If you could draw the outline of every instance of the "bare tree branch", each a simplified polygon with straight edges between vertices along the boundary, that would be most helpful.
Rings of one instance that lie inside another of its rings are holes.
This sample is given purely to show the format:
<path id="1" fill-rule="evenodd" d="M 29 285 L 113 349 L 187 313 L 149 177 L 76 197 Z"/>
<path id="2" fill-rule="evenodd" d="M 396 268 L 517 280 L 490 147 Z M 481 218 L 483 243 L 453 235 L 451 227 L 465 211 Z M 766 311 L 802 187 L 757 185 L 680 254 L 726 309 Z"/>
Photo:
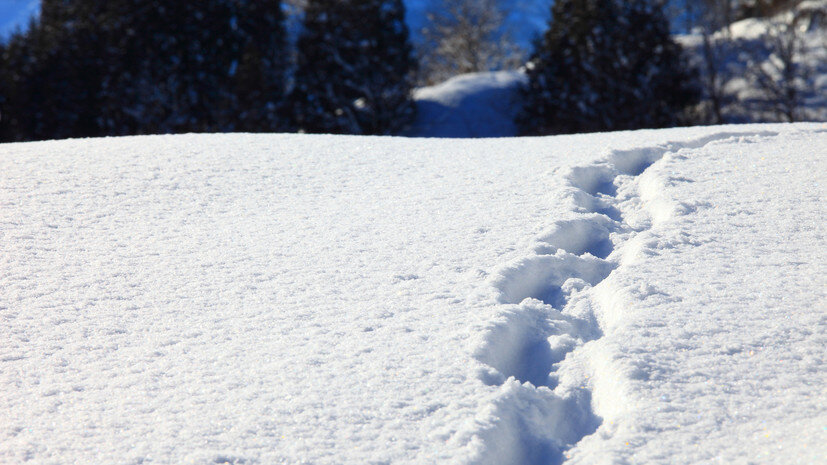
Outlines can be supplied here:
<path id="1" fill-rule="evenodd" d="M 433 84 L 459 74 L 515 68 L 523 64 L 524 56 L 522 49 L 513 41 L 504 27 L 505 12 L 500 0 L 442 0 L 438 7 L 427 13 L 428 24 L 423 31 L 424 42 L 418 47 L 422 74 L 421 81 L 426 84 Z"/>

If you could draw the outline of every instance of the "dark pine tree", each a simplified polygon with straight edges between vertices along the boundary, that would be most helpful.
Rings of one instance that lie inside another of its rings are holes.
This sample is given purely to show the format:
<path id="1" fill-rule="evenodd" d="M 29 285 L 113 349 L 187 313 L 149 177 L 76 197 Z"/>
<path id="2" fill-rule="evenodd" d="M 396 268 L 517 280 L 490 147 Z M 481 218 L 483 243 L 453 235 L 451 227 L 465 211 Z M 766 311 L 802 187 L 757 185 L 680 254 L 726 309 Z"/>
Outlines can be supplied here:
<path id="1" fill-rule="evenodd" d="M 317 133 L 372 134 L 392 134 L 400 131 L 408 125 L 414 114 L 414 107 L 411 97 L 415 64 L 404 18 L 404 6 L 402 0 L 309 0 L 298 44 L 298 63 L 293 91 L 290 99 L 296 124 L 303 131 Z"/>
<path id="2" fill-rule="evenodd" d="M 281 0 L 213 0 L 193 2 L 171 2 L 163 0 L 115 0 L 129 5 L 114 16 L 122 23 L 112 30 L 108 42 L 116 43 L 121 57 L 116 62 L 120 72 L 112 72 L 116 94 L 113 99 L 112 114 L 125 102 L 120 119 L 127 123 L 115 123 L 114 132 L 177 132 L 276 131 L 286 128 L 284 84 L 287 57 Z"/>
<path id="3" fill-rule="evenodd" d="M 237 130 L 256 132 L 262 131 L 267 132 L 285 130 L 288 126 L 289 115 L 287 114 L 285 90 L 286 75 L 289 59 L 287 51 L 283 9 L 281 0 L 246 0 L 239 10 L 238 27 L 243 33 L 241 52 L 235 72 L 235 91 L 237 99 Z"/>
<path id="4" fill-rule="evenodd" d="M 4 141 L 91 136 L 181 132 L 266 131 L 280 130 L 286 127 L 284 111 L 284 72 L 287 62 L 281 0 L 206 0 L 195 2 L 153 0 L 42 0 L 40 18 L 24 33 L 15 34 L 0 50 L 0 134 Z"/>
<path id="5" fill-rule="evenodd" d="M 20 141 L 34 139 L 38 129 L 38 114 L 44 110 L 44 105 L 41 98 L 43 94 L 39 91 L 43 86 L 43 76 L 40 72 L 42 65 L 39 57 L 35 53 L 36 46 L 30 38 L 17 31 L 4 44 L 0 44 L 0 142 Z M 38 23 L 34 22 L 30 25 L 29 32 L 39 27 Z M 38 31 L 37 37 L 42 37 Z"/>
<path id="6" fill-rule="evenodd" d="M 242 52 L 244 39 L 238 25 L 238 1 L 214 0 L 187 2 L 156 0 L 115 0 L 107 2 L 111 16 L 104 34 L 113 51 L 112 66 L 108 73 L 106 117 L 109 131 L 115 134 L 192 132 L 214 132 L 235 130 L 235 107 L 233 76 Z"/>
<path id="7" fill-rule="evenodd" d="M 522 134 L 548 134 L 667 127 L 681 124 L 685 109 L 698 101 L 699 95 L 695 72 L 691 70 L 682 55 L 682 48 L 672 40 L 662 3 L 657 0 L 557 0 L 552 7 L 551 27 L 537 44 L 528 65 L 528 84 L 523 90 L 524 108 L 516 120 Z"/>
<path id="8" fill-rule="evenodd" d="M 0 98 L 3 102 L 0 132 L 4 140 L 24 140 L 91 136 L 100 135 L 100 122 L 96 111 L 100 104 L 100 85 L 103 73 L 103 58 L 104 46 L 96 29 L 99 5 L 95 2 L 43 0 L 41 20 L 32 22 L 25 33 L 17 33 L 8 41 L 0 68 L 1 80 Z"/>

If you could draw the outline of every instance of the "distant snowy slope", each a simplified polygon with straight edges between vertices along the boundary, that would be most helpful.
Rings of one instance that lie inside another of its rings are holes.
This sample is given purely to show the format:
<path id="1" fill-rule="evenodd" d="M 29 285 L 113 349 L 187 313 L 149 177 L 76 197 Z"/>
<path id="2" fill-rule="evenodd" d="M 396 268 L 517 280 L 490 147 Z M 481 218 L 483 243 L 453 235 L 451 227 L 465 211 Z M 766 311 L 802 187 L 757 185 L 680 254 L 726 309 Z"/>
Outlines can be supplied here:
<path id="1" fill-rule="evenodd" d="M 778 111 L 780 101 L 788 94 L 783 85 L 796 95 L 796 121 L 827 121 L 827 0 L 808 0 L 772 18 L 750 18 L 733 23 L 726 31 L 719 31 L 713 36 L 715 69 L 721 82 L 723 120 L 729 123 L 745 123 L 787 120 Z M 701 72 L 708 75 L 708 62 L 704 62 L 703 38 L 700 34 L 678 35 L 678 41 L 687 49 L 690 58 Z M 779 40 L 787 48 L 794 44 L 794 53 L 791 67 L 785 72 L 792 72 L 792 77 L 784 77 L 783 62 L 780 57 Z M 780 34 L 785 30 L 782 25 L 791 24 L 793 16 L 799 19 L 792 30 L 795 34 Z M 761 84 L 762 78 L 773 85 Z"/>
<path id="2" fill-rule="evenodd" d="M 805 124 L 716 127 L 533 138 L 462 140 L 292 135 L 193 135 L 96 139 L 0 145 L 0 463 L 469 464 L 630 463 L 818 463 L 827 453 L 824 346 L 827 329 L 825 206 L 827 126 Z"/>
<path id="3" fill-rule="evenodd" d="M 417 89 L 414 94 L 417 107 L 417 118 L 408 134 L 412 136 L 426 137 L 472 138 L 477 137 L 508 137 L 517 135 L 514 119 L 519 108 L 519 88 L 526 80 L 525 75 L 517 71 L 501 71 L 499 72 L 475 73 L 458 76 L 438 85 Z"/>

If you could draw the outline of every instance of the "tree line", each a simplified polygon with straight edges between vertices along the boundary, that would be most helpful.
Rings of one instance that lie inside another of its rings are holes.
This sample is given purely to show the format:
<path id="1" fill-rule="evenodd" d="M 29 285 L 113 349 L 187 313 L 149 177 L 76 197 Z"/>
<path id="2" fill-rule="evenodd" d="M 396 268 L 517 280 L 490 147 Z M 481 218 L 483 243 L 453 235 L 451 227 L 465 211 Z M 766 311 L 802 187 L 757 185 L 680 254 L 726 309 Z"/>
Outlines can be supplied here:
<path id="1" fill-rule="evenodd" d="M 295 41 L 288 40 L 282 0 L 105 0 L 42 0 L 40 16 L 24 31 L 13 34 L 0 45 L 0 141 L 11 141 L 186 132 L 300 132 L 346 134 L 399 134 L 411 123 L 415 112 L 411 91 L 424 70 L 435 80 L 459 73 L 516 65 L 514 50 L 497 26 L 504 16 L 494 0 L 444 0 L 425 35 L 430 42 L 424 53 L 416 54 L 406 25 L 403 0 L 309 0 L 302 2 L 303 18 Z M 555 0 L 547 33 L 537 40 L 525 66 L 528 82 L 522 93 L 523 109 L 516 122 L 524 135 L 689 125 L 700 100 L 711 98 L 698 69 L 671 36 L 666 7 L 661 0 Z M 736 0 L 704 0 L 715 6 Z M 774 5 L 771 0 L 762 0 L 749 5 Z"/>
<path id="2" fill-rule="evenodd" d="M 358 134 L 390 134 L 405 126 L 413 115 L 411 95 L 414 61 L 401 0 L 310 0 L 295 51 L 288 46 L 281 0 L 106 0 L 42 0 L 40 16 L 23 32 L 15 33 L 0 46 L 0 140 L 11 141 L 184 132 L 264 132 L 297 131 Z"/>

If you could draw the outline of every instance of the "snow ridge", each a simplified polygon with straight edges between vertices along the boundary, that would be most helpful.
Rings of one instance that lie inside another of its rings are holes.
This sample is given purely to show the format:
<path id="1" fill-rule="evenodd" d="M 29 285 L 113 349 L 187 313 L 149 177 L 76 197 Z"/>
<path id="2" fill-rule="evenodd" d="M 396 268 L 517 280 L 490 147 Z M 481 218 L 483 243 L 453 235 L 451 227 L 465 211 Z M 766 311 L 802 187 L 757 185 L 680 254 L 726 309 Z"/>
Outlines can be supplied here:
<path id="1" fill-rule="evenodd" d="M 651 147 L 611 152 L 599 162 L 570 169 L 566 176 L 568 186 L 561 200 L 569 206 L 570 214 L 536 237 L 529 254 L 501 268 L 489 281 L 500 309 L 473 355 L 483 365 L 478 378 L 488 386 L 499 386 L 491 401 L 464 438 L 479 445 L 471 463 L 483 465 L 509 463 L 536 464 L 560 464 L 567 458 L 567 451 L 585 437 L 595 433 L 603 422 L 631 404 L 622 386 L 635 377 L 634 370 L 619 365 L 610 350 L 596 343 L 618 325 L 630 298 L 645 298 L 647 293 L 626 289 L 609 278 L 613 271 L 643 256 L 641 247 L 645 248 L 645 233 L 677 215 L 689 214 L 702 206 L 670 200 L 663 193 L 665 183 L 683 181 L 662 176 L 649 168 L 665 158 L 680 160 L 690 151 L 727 139 L 774 136 L 778 133 L 765 131 L 749 133 L 717 133 L 688 142 L 667 143 Z"/>

